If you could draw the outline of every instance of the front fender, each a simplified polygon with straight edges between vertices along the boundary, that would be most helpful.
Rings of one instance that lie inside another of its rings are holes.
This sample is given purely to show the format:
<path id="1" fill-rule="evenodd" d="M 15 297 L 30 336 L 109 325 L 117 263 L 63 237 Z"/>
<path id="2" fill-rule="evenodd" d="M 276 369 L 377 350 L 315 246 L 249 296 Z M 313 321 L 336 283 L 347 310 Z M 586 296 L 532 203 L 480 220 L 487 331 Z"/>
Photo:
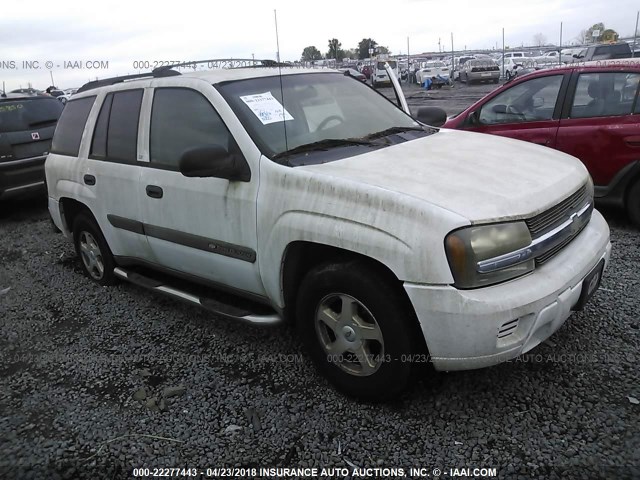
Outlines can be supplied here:
<path id="1" fill-rule="evenodd" d="M 281 272 L 286 250 L 291 243 L 298 241 L 304 241 L 338 248 L 360 254 L 378 261 L 386 266 L 399 278 L 404 278 L 407 267 L 407 262 L 414 254 L 411 246 L 399 238 L 374 226 L 326 214 L 303 211 L 287 211 L 278 218 L 264 244 L 259 260 L 260 272 Z M 282 308 L 284 304 L 281 280 L 281 275 L 268 274 L 263 276 L 263 283 L 268 296 Z"/>

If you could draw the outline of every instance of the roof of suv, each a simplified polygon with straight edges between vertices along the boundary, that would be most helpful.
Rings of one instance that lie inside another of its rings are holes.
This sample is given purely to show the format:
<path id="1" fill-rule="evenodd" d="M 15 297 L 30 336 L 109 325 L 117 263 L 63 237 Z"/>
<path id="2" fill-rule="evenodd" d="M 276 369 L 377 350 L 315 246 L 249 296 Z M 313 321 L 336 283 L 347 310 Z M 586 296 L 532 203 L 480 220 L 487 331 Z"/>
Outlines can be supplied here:
<path id="1" fill-rule="evenodd" d="M 177 79 L 184 78 L 194 78 L 206 81 L 211 84 L 215 84 L 228 81 L 277 76 L 281 74 L 282 76 L 311 73 L 312 74 L 331 73 L 344 74 L 338 70 L 327 68 L 271 67 L 257 67 L 255 68 L 247 67 L 245 68 L 225 68 L 187 72 L 163 76 L 154 76 L 151 71 L 148 76 L 143 76 L 133 79 L 120 82 L 115 82 L 110 85 L 97 86 L 94 88 L 84 90 L 75 94 L 74 99 L 84 97 L 86 93 L 95 95 L 95 90 L 102 88 L 115 87 L 122 85 L 135 85 L 141 81 Z"/>
<path id="2" fill-rule="evenodd" d="M 218 83 L 231 80 L 240 80 L 244 79 L 274 76 L 282 74 L 283 76 L 288 75 L 304 73 L 343 73 L 336 70 L 327 68 L 316 69 L 291 67 L 276 68 L 268 67 L 252 68 L 217 69 L 202 71 L 197 71 L 189 73 L 183 73 L 181 77 L 187 77 L 198 78 L 213 83 Z"/>

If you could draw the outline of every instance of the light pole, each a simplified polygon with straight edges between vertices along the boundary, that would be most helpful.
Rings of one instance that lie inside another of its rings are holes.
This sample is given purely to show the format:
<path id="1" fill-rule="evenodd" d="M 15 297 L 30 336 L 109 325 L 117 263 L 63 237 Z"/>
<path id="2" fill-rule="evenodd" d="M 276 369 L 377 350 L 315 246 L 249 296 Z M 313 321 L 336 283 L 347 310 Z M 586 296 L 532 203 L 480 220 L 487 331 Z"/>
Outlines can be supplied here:
<path id="1" fill-rule="evenodd" d="M 634 49 L 632 53 L 632 57 L 635 57 L 636 44 L 638 27 L 638 22 L 640 15 L 640 11 L 638 11 L 636 19 L 636 25 L 634 33 Z"/>

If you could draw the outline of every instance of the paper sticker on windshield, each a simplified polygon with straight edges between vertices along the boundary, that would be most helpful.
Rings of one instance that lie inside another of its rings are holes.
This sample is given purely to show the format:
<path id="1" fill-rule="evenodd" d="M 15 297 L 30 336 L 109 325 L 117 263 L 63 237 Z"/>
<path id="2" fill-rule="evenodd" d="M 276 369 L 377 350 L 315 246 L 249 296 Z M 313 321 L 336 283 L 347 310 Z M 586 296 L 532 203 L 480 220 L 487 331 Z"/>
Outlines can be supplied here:
<path id="1" fill-rule="evenodd" d="M 293 120 L 293 117 L 286 110 L 280 102 L 269 92 L 264 93 L 242 96 L 240 98 L 252 111 L 264 125 L 284 121 Z"/>

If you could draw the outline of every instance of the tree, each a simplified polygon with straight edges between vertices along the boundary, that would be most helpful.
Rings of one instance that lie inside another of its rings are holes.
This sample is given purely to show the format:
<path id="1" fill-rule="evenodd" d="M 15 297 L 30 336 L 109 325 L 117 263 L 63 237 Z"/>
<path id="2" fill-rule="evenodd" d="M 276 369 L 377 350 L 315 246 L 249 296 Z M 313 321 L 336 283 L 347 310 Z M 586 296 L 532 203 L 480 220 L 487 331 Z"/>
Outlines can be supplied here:
<path id="1" fill-rule="evenodd" d="M 391 53 L 388 47 L 382 46 L 377 46 L 376 49 L 376 53 L 381 54 L 389 54 Z"/>
<path id="2" fill-rule="evenodd" d="M 369 55 L 369 49 L 377 47 L 377 42 L 370 38 L 363 38 L 358 44 L 357 50 L 358 52 L 358 58 L 362 60 L 363 59 L 371 57 L 373 54 Z"/>
<path id="3" fill-rule="evenodd" d="M 601 37 L 600 37 L 602 42 L 613 42 L 618 40 L 619 36 L 619 35 L 615 30 L 611 29 L 606 29 L 602 32 L 601 33 Z"/>
<path id="4" fill-rule="evenodd" d="M 301 58 L 302 61 L 313 61 L 322 59 L 322 55 L 320 51 L 314 46 L 309 46 L 305 47 L 302 53 Z"/>
<path id="5" fill-rule="evenodd" d="M 533 41 L 535 46 L 541 47 L 545 45 L 547 41 L 547 37 L 543 34 L 540 32 L 533 36 Z"/>
<path id="6" fill-rule="evenodd" d="M 592 41 L 599 41 L 605 29 L 604 25 L 605 24 L 601 22 L 595 24 L 587 30 L 587 39 L 586 37 L 587 42 Z M 594 37 L 594 32 L 598 34 Z"/>
<path id="7" fill-rule="evenodd" d="M 583 44 L 587 43 L 587 31 L 588 30 L 584 29 L 580 31 L 580 32 L 576 38 L 576 39 L 579 44 Z"/>
<path id="8" fill-rule="evenodd" d="M 346 49 L 348 50 L 343 50 L 343 58 L 346 58 L 353 59 L 357 58 L 358 54 L 356 49 Z"/>
<path id="9" fill-rule="evenodd" d="M 326 56 L 326 58 L 330 58 L 338 60 L 340 60 L 339 55 L 340 50 L 341 52 L 341 43 L 338 39 L 334 38 L 333 38 L 328 41 L 328 44 L 329 50 Z M 343 56 L 344 56 L 344 52 L 342 51 Z"/>

